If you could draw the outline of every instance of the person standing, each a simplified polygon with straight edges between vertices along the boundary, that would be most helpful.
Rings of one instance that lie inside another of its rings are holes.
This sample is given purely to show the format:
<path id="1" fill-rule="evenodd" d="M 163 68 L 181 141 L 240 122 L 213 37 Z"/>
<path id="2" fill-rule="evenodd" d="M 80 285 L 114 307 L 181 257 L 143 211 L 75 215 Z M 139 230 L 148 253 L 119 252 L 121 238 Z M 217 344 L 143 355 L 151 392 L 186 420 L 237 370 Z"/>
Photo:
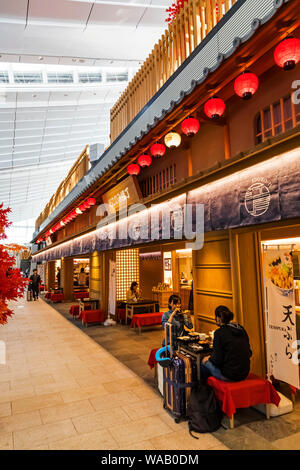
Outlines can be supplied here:
<path id="1" fill-rule="evenodd" d="M 86 286 L 86 274 L 84 270 L 84 268 L 81 268 L 78 278 L 78 282 L 79 286 Z"/>
<path id="2" fill-rule="evenodd" d="M 31 284 L 31 288 L 33 295 L 34 300 L 35 302 L 38 298 L 39 294 L 39 287 L 41 283 L 41 279 L 37 272 L 37 269 L 35 269 L 34 268 L 33 273 L 30 277 Z"/>
<path id="3" fill-rule="evenodd" d="M 57 268 L 57 273 L 56 277 L 58 286 L 58 289 L 60 289 L 61 275 L 60 267 Z"/>

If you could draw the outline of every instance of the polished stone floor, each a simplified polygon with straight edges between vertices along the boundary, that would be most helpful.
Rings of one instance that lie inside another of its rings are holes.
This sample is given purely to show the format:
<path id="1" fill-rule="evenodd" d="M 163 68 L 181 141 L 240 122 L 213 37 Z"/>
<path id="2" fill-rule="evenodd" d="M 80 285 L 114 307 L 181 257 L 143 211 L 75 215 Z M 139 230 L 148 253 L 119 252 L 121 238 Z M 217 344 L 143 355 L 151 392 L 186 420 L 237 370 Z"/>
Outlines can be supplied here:
<path id="1" fill-rule="evenodd" d="M 254 410 L 239 410 L 234 430 L 219 429 L 216 433 L 199 435 L 199 441 L 189 435 L 186 421 L 177 425 L 162 407 L 162 399 L 154 387 L 153 373 L 146 364 L 150 349 L 159 345 L 162 333 L 160 329 L 145 330 L 140 337 L 130 327 L 120 326 L 113 327 L 93 326 L 83 328 L 72 320 L 66 320 L 67 313 L 58 313 L 69 306 L 56 304 L 54 308 L 41 300 L 28 303 L 23 299 L 14 305 L 15 314 L 5 326 L 0 327 L 0 339 L 6 343 L 6 364 L 0 364 L 0 449 L 173 449 L 183 450 L 196 449 L 300 449 L 300 402 L 297 400 L 294 413 L 266 421 L 262 415 Z"/>
<path id="2" fill-rule="evenodd" d="M 240 450 L 245 449 L 249 450 L 288 449 L 300 449 L 300 393 L 295 404 L 293 413 L 267 421 L 262 414 L 253 409 L 239 409 L 235 419 L 235 429 L 231 430 L 222 428 L 212 434 L 230 449 Z M 147 363 L 151 349 L 160 346 L 163 336 L 162 330 L 158 327 L 146 327 L 139 336 L 136 331 L 128 326 L 118 324 L 116 327 L 105 327 L 98 325 L 82 326 L 80 321 L 74 320 L 68 314 L 71 303 L 58 303 L 53 305 L 64 317 L 80 328 L 88 335 L 101 345 L 115 357 L 142 378 L 152 389 L 156 390 L 154 376 Z M 281 391 L 290 399 L 289 390 L 281 384 Z M 228 424 L 224 419 L 224 426 Z"/>

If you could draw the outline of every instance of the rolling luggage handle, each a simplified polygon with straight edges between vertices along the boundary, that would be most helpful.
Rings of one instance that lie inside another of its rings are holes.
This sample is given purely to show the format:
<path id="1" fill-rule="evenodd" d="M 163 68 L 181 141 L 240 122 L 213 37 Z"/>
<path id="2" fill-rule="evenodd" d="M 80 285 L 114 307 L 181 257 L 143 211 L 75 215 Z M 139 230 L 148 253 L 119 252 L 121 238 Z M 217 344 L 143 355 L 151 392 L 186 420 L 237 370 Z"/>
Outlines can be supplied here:
<path id="1" fill-rule="evenodd" d="M 167 367 L 170 365 L 173 355 L 172 334 L 172 322 L 173 318 L 176 313 L 176 309 L 171 315 L 168 321 L 165 325 L 165 346 L 161 348 L 156 352 L 155 357 L 156 361 L 163 367 Z M 169 344 L 168 346 L 167 335 L 167 330 L 169 330 Z"/>

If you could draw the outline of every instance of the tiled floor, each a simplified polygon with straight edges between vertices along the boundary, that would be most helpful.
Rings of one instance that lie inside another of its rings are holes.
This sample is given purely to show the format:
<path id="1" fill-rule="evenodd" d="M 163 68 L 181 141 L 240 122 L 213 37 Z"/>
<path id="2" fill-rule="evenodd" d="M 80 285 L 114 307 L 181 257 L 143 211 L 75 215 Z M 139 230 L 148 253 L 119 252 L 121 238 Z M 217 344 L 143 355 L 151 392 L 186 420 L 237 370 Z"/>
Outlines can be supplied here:
<path id="1" fill-rule="evenodd" d="M 216 433 L 200 435 L 197 441 L 188 434 L 186 421 L 177 425 L 162 407 L 162 399 L 153 386 L 153 375 L 146 363 L 150 349 L 160 344 L 162 332 L 158 329 L 145 331 L 140 337 L 126 326 L 111 327 L 91 326 L 82 331 L 43 301 L 28 303 L 22 300 L 15 307 L 15 314 L 6 325 L 0 328 L 0 340 L 5 341 L 7 350 L 7 364 L 0 367 L 0 449 L 196 449 L 300 449 L 300 401 L 296 405 L 295 410 L 292 414 L 266 421 L 261 414 L 253 410 L 240 410 L 236 421 L 237 427 L 233 430 L 219 429 Z M 62 311 L 67 306 L 59 306 Z"/>
<path id="2" fill-rule="evenodd" d="M 199 441 L 192 439 L 188 432 L 186 423 L 175 424 L 171 417 L 163 410 L 161 398 L 147 383 L 100 345 L 66 319 L 41 299 L 37 302 L 27 302 L 23 300 L 14 305 L 15 314 L 5 326 L 0 327 L 0 339 L 6 343 L 6 365 L 0 365 L 0 449 L 178 449 L 227 449 L 219 439 L 209 434 L 201 436 Z M 136 350 L 140 351 L 140 340 L 136 341 Z M 137 353 L 126 349 L 124 343 L 124 353 Z"/>

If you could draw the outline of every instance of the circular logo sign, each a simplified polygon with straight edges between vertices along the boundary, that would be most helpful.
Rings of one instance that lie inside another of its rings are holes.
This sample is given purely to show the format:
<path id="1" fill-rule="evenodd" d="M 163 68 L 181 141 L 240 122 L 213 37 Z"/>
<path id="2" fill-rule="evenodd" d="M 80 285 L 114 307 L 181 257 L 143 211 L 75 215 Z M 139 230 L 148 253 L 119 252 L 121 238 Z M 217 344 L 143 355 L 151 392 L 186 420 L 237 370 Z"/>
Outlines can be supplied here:
<path id="1" fill-rule="evenodd" d="M 269 190 L 265 184 L 259 182 L 250 186 L 246 192 L 245 197 L 245 207 L 248 213 L 255 217 L 263 215 L 267 211 L 269 207 L 271 198 Z"/>

